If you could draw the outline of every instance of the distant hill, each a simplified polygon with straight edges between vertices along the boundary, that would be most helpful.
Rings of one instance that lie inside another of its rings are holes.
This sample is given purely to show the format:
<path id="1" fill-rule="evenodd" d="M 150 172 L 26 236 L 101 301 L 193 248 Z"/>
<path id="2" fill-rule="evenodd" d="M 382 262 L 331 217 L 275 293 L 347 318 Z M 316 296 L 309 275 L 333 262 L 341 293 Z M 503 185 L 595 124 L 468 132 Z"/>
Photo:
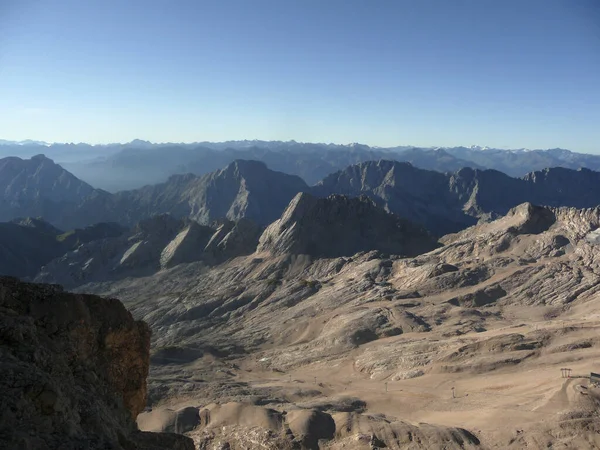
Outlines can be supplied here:
<path id="1" fill-rule="evenodd" d="M 11 157 L 0 159 L 0 221 L 8 221 L 18 217 L 41 217 L 62 229 L 65 224 L 62 220 L 62 215 L 70 208 L 74 208 L 86 198 L 95 194 L 102 195 L 102 191 L 98 191 L 43 155 L 37 155 L 29 159 Z"/>
<path id="2" fill-rule="evenodd" d="M 453 172 L 465 167 L 499 170 L 511 176 L 521 177 L 528 173 L 550 167 L 560 167 L 573 169 L 586 168 L 596 171 L 600 170 L 600 155 L 578 153 L 563 149 L 533 150 L 520 149 L 506 150 L 475 146 L 426 148 L 406 146 L 384 148 L 358 144 L 341 145 L 336 144 L 249 140 L 218 142 L 174 143 L 154 143 L 136 139 L 124 144 L 92 145 L 83 143 L 53 144 L 35 141 L 0 141 L 0 157 L 17 155 L 22 158 L 27 158 L 43 153 L 92 186 L 113 192 L 136 189 L 146 185 L 165 182 L 171 175 L 191 173 L 201 175 L 215 171 L 238 159 L 262 161 L 272 170 L 300 176 L 307 184 L 312 185 L 331 173 L 357 163 L 381 159 L 409 162 L 415 167 L 443 172 Z"/>
<path id="3" fill-rule="evenodd" d="M 129 143 L 104 147 L 104 154 L 99 146 L 72 146 L 64 151 L 57 146 L 44 147 L 44 152 L 56 151 L 61 155 L 54 158 L 65 163 L 64 167 L 93 186 L 114 192 L 166 181 L 170 175 L 189 173 L 201 175 L 217 170 L 238 159 L 263 161 L 270 169 L 300 176 L 311 186 L 327 175 L 350 165 L 371 160 L 384 159 L 410 163 L 419 168 L 444 172 L 453 172 L 464 167 L 499 170 L 511 176 L 521 177 L 530 172 L 550 167 L 561 167 L 574 169 L 585 168 L 600 170 L 600 155 L 583 154 L 561 149 L 537 150 L 505 150 L 475 147 L 422 148 L 410 146 L 381 148 L 358 144 L 345 145 L 270 141 L 232 141 L 220 143 L 205 142 L 190 144 L 153 144 L 146 141 L 135 140 Z"/>

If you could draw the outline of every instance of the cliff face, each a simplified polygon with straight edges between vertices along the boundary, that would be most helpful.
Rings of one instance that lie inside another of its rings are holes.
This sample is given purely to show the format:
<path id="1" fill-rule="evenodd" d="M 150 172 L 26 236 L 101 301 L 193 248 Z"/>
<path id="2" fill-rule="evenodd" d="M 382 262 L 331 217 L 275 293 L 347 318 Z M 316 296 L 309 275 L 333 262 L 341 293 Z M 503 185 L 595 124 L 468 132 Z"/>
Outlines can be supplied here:
<path id="1" fill-rule="evenodd" d="M 59 286 L 22 283 L 12 278 L 0 277 L 0 448 L 56 449 L 61 448 L 189 448 L 187 438 L 165 436 L 165 441 L 175 439 L 171 444 L 161 444 L 163 437 L 139 434 L 134 419 L 144 409 L 146 402 L 146 380 L 149 368 L 150 330 L 144 322 L 136 321 L 118 300 L 66 293 Z"/>

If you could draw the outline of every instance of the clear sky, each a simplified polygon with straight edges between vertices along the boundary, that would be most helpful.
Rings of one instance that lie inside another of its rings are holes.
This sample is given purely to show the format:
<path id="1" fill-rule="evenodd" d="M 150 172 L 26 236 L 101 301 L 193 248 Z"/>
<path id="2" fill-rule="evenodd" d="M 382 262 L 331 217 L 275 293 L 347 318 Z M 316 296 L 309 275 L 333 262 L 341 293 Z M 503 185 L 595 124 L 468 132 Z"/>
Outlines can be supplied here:
<path id="1" fill-rule="evenodd" d="M 402 145 L 445 146 L 478 144 L 506 148 L 566 148 L 576 151 L 600 153 L 600 0 L 160 0 L 0 0 L 0 139 L 105 143 L 140 138 L 158 142 L 244 139 L 289 140 L 345 143 L 356 142 L 382 146 Z"/>

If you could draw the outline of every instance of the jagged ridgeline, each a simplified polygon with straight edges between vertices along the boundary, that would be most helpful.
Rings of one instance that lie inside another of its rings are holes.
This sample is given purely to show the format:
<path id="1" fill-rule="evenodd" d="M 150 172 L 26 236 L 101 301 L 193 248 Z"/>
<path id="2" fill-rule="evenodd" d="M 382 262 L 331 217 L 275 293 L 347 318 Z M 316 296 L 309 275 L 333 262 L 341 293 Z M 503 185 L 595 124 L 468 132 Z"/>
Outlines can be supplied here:
<path id="1" fill-rule="evenodd" d="M 93 146 L 85 144 L 51 144 L 28 142 L 13 143 L 0 140 L 0 158 L 9 155 L 20 155 L 27 158 L 43 152 L 79 178 L 94 186 L 111 192 L 134 189 L 147 185 L 164 182 L 170 175 L 192 173 L 199 176 L 222 168 L 238 159 L 262 161 L 273 170 L 299 176 L 311 186 L 328 175 L 351 165 L 366 161 L 391 160 L 410 163 L 416 167 L 443 172 L 454 172 L 464 167 L 499 170 L 513 177 L 518 177 L 550 167 L 562 167 L 576 170 L 582 167 L 600 171 L 600 157 L 596 155 L 577 153 L 562 149 L 536 150 L 502 150 L 475 146 L 447 148 L 417 148 L 410 146 L 387 148 L 374 148 L 360 144 L 341 145 L 312 143 L 252 141 L 233 141 L 218 143 L 205 142 L 188 144 L 156 144 L 136 139 L 129 143 L 104 146 Z"/>
<path id="2" fill-rule="evenodd" d="M 338 194 L 354 197 L 366 195 L 386 210 L 420 225 L 436 236 L 458 231 L 474 224 L 481 218 L 492 218 L 505 214 L 511 208 L 524 202 L 550 206 L 592 207 L 597 205 L 600 194 L 600 174 L 586 169 L 576 170 L 557 168 L 534 172 L 521 178 L 512 178 L 498 171 L 465 168 L 449 174 L 419 169 L 407 163 L 381 160 L 360 163 L 329 175 L 312 187 L 296 176 L 270 170 L 263 162 L 236 160 L 223 169 L 202 176 L 174 175 L 163 183 L 114 194 L 92 188 L 41 154 L 28 160 L 11 157 L 0 160 L 0 186 L 3 190 L 0 202 L 0 221 L 8 221 L 18 217 L 40 217 L 61 230 L 81 228 L 101 222 L 112 222 L 129 227 L 154 215 L 168 213 L 177 218 L 190 218 L 204 225 L 220 219 L 237 220 L 247 218 L 260 225 L 266 226 L 278 218 L 298 192 L 307 192 L 319 197 Z"/>
<path id="3" fill-rule="evenodd" d="M 584 379 L 600 356 L 598 295 L 600 291 L 599 232 L 599 174 L 589 170 L 547 169 L 516 179 L 494 170 L 464 168 L 447 173 L 424 170 L 403 162 L 385 160 L 362 162 L 330 174 L 311 187 L 299 177 L 271 170 L 262 162 L 239 160 L 206 175 L 177 175 L 160 184 L 114 194 L 91 188 L 48 159 L 40 156 L 27 160 L 12 159 L 3 168 L 2 218 L 0 241 L 3 271 L 41 282 L 61 284 L 78 294 L 67 294 L 55 285 L 28 285 L 13 279 L 0 279 L 0 340 L 3 389 L 1 431 L 9 443 L 33 449 L 41 442 L 49 448 L 188 448 L 190 441 L 176 436 L 139 433 L 133 419 L 144 432 L 174 432 L 190 436 L 199 448 L 367 449 L 372 448 L 593 448 L 598 445 L 598 391 Z M 583 378 L 560 378 L 561 367 Z"/>

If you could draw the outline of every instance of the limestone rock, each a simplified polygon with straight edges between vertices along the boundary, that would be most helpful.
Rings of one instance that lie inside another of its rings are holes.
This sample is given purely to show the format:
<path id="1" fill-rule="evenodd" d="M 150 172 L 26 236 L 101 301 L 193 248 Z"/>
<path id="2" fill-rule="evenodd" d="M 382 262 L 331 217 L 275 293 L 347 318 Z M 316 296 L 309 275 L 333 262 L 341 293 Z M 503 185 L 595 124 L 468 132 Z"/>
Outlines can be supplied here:
<path id="1" fill-rule="evenodd" d="M 146 324 L 133 318 L 118 300 L 64 293 L 59 286 L 26 284 L 11 278 L 0 278 L 0 442 L 9 448 L 31 448 L 48 449 L 71 448 L 136 448 L 137 429 L 134 420 L 146 405 L 146 379 L 149 367 L 150 330 Z M 173 448 L 161 444 L 161 436 L 151 437 L 152 446 L 142 444 L 141 448 Z M 183 449 L 192 449 L 184 437 L 170 439 Z"/>
<path id="2" fill-rule="evenodd" d="M 200 259 L 200 255 L 214 232 L 212 228 L 200 225 L 195 222 L 190 222 L 185 228 L 176 235 L 162 251 L 160 257 L 160 267 L 165 268 L 171 267 L 178 264 L 196 261 Z"/>
<path id="3" fill-rule="evenodd" d="M 316 257 L 331 257 L 350 256 L 362 251 L 376 250 L 388 253 L 409 256 L 429 251 L 436 247 L 436 242 L 423 228 L 382 210 L 366 197 L 352 198 L 336 195 L 321 199 L 305 193 L 299 193 L 292 201 L 281 217 L 267 228 L 260 239 L 258 251 L 269 251 L 276 254 L 304 254 Z"/>
<path id="4" fill-rule="evenodd" d="M 240 219 L 239 221 L 233 222 L 226 220 L 221 221 L 213 235 L 204 250 L 207 260 L 214 263 L 224 261 L 230 258 L 253 253 L 256 249 L 262 229 L 254 222 L 248 219 Z"/>

